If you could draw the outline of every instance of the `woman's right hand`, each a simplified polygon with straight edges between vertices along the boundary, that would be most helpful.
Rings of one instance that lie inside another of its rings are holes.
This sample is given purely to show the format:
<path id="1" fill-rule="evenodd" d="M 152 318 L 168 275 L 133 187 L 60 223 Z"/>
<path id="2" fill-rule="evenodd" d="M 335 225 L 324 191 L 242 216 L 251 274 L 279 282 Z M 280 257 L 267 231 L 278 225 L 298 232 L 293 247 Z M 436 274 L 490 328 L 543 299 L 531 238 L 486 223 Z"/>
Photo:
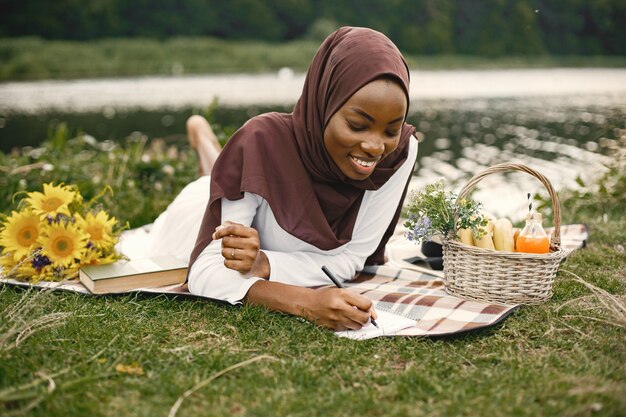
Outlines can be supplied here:
<path id="1" fill-rule="evenodd" d="M 222 239 L 222 255 L 224 258 L 224 265 L 228 268 L 237 271 L 246 276 L 257 276 L 263 278 L 268 279 L 270 274 L 270 268 L 269 261 L 264 252 L 260 250 L 260 240 L 257 230 L 239 223 L 227 221 L 218 226 L 212 236 L 212 240 L 217 240 Z"/>
<path id="2" fill-rule="evenodd" d="M 376 314 L 372 307 L 372 301 L 367 297 L 345 289 L 330 287 L 326 287 L 312 291 L 310 303 L 309 302 L 304 313 L 305 318 L 318 324 L 336 331 L 350 330 L 357 330 L 363 327 L 370 321 L 370 316 L 375 319 L 377 318 Z"/>

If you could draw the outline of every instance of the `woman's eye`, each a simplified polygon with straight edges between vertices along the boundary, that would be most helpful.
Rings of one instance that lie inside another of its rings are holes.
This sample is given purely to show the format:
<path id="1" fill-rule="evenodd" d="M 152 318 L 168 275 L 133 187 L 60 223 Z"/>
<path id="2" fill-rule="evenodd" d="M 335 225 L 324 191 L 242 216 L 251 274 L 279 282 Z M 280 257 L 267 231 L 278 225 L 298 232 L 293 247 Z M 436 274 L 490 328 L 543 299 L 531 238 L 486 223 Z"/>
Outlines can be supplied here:
<path id="1" fill-rule="evenodd" d="M 400 132 L 398 131 L 387 131 L 385 132 L 388 137 L 393 137 L 397 136 Z"/>
<path id="2" fill-rule="evenodd" d="M 367 128 L 368 127 L 357 124 L 352 123 L 348 121 L 347 122 L 347 123 L 350 129 L 354 131 L 363 131 L 367 129 Z"/>

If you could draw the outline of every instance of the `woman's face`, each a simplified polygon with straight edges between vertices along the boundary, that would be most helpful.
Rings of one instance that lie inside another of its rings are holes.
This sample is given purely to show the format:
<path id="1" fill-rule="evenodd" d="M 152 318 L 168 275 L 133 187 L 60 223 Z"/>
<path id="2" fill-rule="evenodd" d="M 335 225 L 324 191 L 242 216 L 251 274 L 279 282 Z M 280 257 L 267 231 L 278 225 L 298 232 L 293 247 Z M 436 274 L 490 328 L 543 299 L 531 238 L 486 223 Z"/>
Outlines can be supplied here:
<path id="1" fill-rule="evenodd" d="M 397 148 L 408 104 L 403 89 L 393 81 L 385 79 L 379 79 L 367 84 L 350 97 L 346 103 L 333 115 L 328 123 L 324 132 L 324 143 L 327 151 L 335 163 L 345 176 L 353 180 L 365 180 L 370 176 L 379 162 Z"/>

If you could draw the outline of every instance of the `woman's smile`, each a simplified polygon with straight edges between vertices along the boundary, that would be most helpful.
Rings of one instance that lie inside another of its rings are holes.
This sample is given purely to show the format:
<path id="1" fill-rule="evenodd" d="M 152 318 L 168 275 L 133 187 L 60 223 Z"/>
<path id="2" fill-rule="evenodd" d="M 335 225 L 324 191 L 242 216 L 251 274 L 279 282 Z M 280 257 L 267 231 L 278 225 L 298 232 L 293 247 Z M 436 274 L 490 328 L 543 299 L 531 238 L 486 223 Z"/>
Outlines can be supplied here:
<path id="1" fill-rule="evenodd" d="M 350 159 L 354 162 L 355 168 L 363 174 L 370 174 L 374 169 L 376 165 L 380 160 L 382 158 L 377 158 L 375 159 L 358 157 L 353 155 L 349 155 Z"/>

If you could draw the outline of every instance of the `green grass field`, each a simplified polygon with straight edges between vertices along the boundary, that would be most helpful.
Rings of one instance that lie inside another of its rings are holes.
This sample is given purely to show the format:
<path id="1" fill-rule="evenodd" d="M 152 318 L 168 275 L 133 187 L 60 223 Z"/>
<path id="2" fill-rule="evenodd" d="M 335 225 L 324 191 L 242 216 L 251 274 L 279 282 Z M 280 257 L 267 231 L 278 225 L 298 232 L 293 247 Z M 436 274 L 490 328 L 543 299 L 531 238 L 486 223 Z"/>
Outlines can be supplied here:
<path id="1" fill-rule="evenodd" d="M 319 45 L 316 41 L 302 40 L 276 44 L 250 41 L 228 41 L 212 38 L 181 38 L 160 41 L 152 39 L 130 38 L 97 40 L 84 42 L 68 41 L 50 41 L 37 38 L 0 38 L 0 81 L 138 76 L 153 75 L 172 75 L 218 73 L 253 73 L 275 71 L 283 67 L 288 67 L 300 72 L 305 71 Z M 566 67 L 626 67 L 626 56 L 513 56 L 490 58 L 472 56 L 406 56 L 411 69 L 527 68 Z"/>
<path id="2" fill-rule="evenodd" d="M 626 233 L 626 175 L 621 154 L 616 155 L 615 169 L 600 181 L 598 191 L 560 194 L 569 220 L 589 223 L 592 232 L 588 247 L 573 254 L 560 268 L 552 301 L 542 305 L 521 308 L 499 326 L 454 338 L 383 338 L 366 341 L 349 341 L 308 323 L 257 307 L 233 307 L 202 301 L 131 295 L 91 297 L 69 293 L 27 291 L 8 286 L 0 286 L 0 415 L 7 416 L 281 416 L 622 416 L 626 414 L 626 277 L 624 273 Z M 0 212 L 8 212 L 11 194 L 22 189 L 32 190 L 50 180 L 77 184 L 87 198 L 108 183 L 115 193 L 105 202 L 114 214 L 136 226 L 151 221 L 195 174 L 195 157 L 186 146 L 172 147 L 137 136 L 118 144 L 73 137 L 61 126 L 41 148 L 0 155 Z M 175 175 L 166 174 L 165 165 L 173 166 Z"/>

